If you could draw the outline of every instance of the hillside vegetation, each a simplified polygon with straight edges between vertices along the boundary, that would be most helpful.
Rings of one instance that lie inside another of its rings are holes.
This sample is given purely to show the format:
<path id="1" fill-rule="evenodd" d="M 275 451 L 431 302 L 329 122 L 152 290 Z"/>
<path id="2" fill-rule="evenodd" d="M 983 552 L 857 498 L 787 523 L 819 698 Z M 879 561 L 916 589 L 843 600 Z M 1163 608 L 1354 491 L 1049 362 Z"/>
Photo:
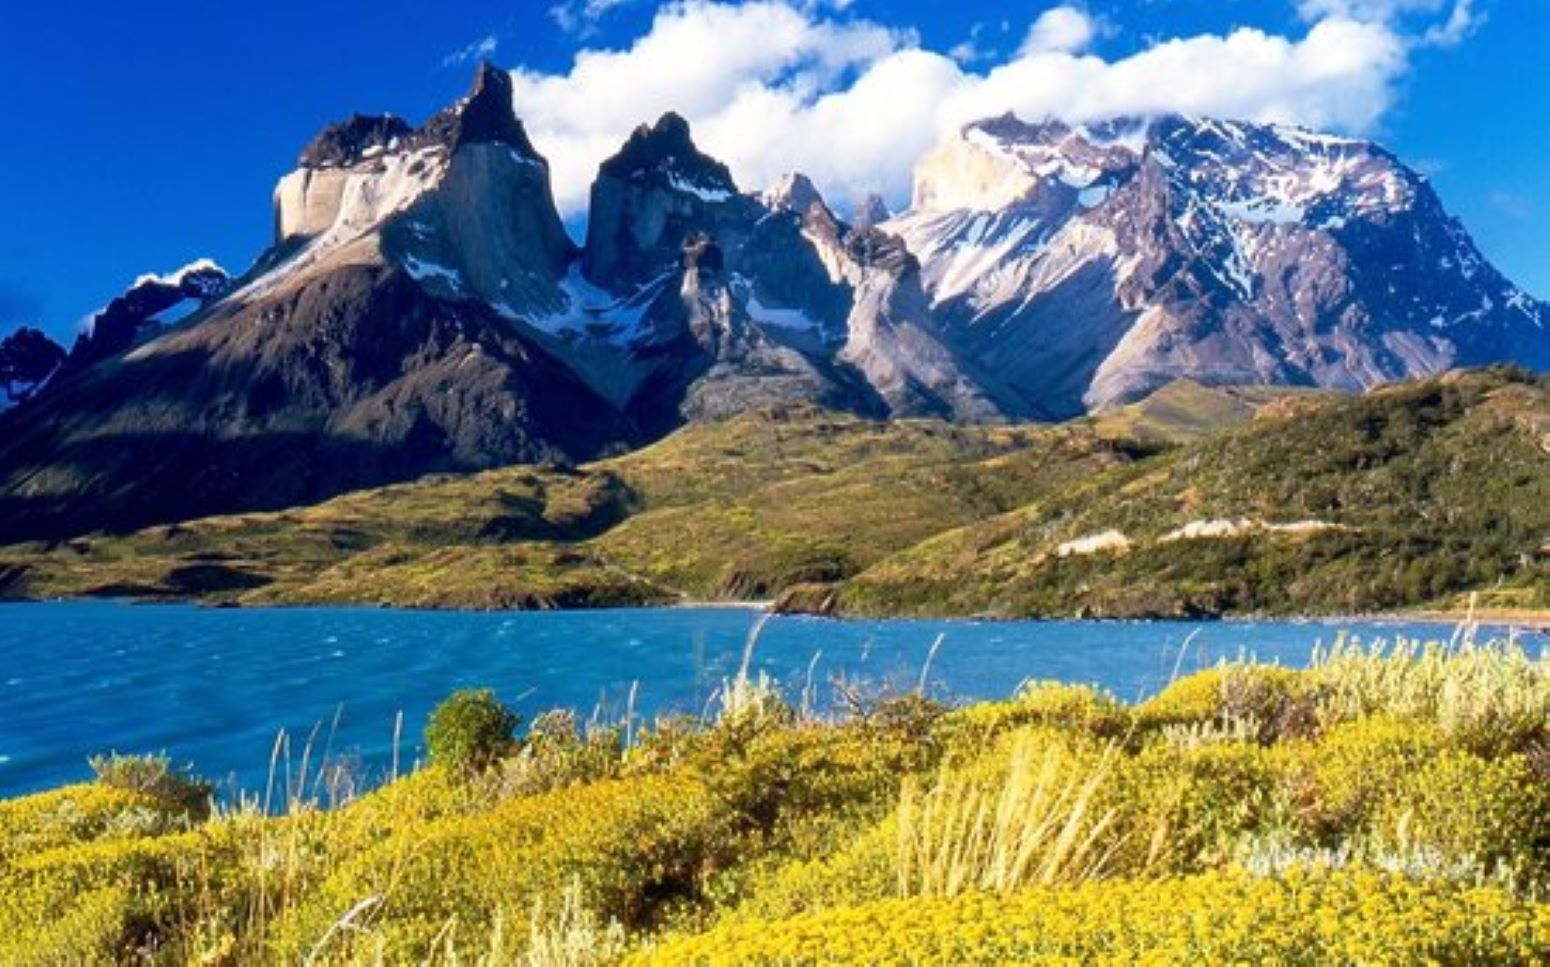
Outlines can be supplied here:
<path id="1" fill-rule="evenodd" d="M 1550 607 L 1550 381 L 1506 372 L 1466 373 L 1379 389 L 1356 399 L 1281 399 L 1247 423 L 1089 480 L 1013 512 L 948 533 L 888 559 L 826 594 L 839 610 L 855 613 L 987 613 L 1011 616 L 1079 613 L 1106 616 L 1165 614 L 1367 612 L 1445 601 L 1467 589 L 1485 589 L 1496 603 Z"/>
<path id="2" fill-rule="evenodd" d="M 838 719 L 809 718 L 757 680 L 733 680 L 712 716 L 582 729 L 561 712 L 520 727 L 489 693 L 460 693 L 437 711 L 427 732 L 432 764 L 334 810 L 319 809 L 315 792 L 333 766 L 276 781 L 271 811 L 257 802 L 208 810 L 198 783 L 156 760 L 104 759 L 96 782 L 0 803 L 0 963 L 378 964 L 387 963 L 571 964 L 1442 963 L 1544 964 L 1550 952 L 1550 663 L 1510 645 L 1335 647 L 1306 671 L 1231 664 L 1183 680 L 1133 708 L 1088 688 L 1030 683 L 1010 701 L 947 709 L 918 694 L 858 703 Z"/>
<path id="3" fill-rule="evenodd" d="M 639 452 L 575 468 L 525 466 L 369 490 L 291 511 L 210 518 L 118 536 L 0 549 L 0 596 L 186 598 L 247 604 L 348 603 L 490 608 L 621 605 L 778 597 L 783 608 L 831 613 L 1026 616 L 1131 616 L 1358 612 L 1424 606 L 1450 608 L 1465 592 L 1481 592 L 1494 607 L 1550 608 L 1550 382 L 1515 370 L 1458 373 L 1354 397 L 1175 384 L 1139 404 L 1059 426 L 960 426 L 930 421 L 877 422 L 805 408 L 767 410 L 691 427 Z"/>

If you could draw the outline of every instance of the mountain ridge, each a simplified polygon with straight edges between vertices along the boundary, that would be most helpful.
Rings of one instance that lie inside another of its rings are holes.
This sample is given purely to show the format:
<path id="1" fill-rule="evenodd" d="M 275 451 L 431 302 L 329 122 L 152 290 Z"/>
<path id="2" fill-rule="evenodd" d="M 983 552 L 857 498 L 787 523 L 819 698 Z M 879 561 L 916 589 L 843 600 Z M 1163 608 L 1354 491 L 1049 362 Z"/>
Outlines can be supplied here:
<path id="1" fill-rule="evenodd" d="M 546 163 L 516 114 L 509 74 L 482 63 L 466 96 L 417 127 L 392 116 L 356 116 L 321 130 L 274 190 L 275 243 L 240 280 L 213 279 L 190 314 L 159 326 L 120 325 L 0 416 L 0 541 L 138 526 L 202 512 L 270 507 L 434 472 L 477 470 L 518 460 L 580 461 L 647 442 L 683 425 L 760 407 L 817 404 L 874 417 L 935 416 L 970 422 L 1061 420 L 1130 403 L 1175 380 L 1353 389 L 1501 360 L 1550 367 L 1550 310 L 1512 285 L 1484 259 L 1423 178 L 1373 143 L 1270 126 L 1168 115 L 1081 125 L 993 117 L 951 132 L 918 169 L 913 207 L 887 217 L 870 201 L 855 225 L 845 222 L 806 176 L 792 174 L 765 192 L 744 192 L 726 166 L 697 147 L 687 120 L 672 112 L 637 128 L 600 168 L 581 245 L 569 238 L 555 206 Z M 184 438 L 185 460 L 162 460 L 166 433 Z M 253 481 L 253 462 L 279 461 Z"/>

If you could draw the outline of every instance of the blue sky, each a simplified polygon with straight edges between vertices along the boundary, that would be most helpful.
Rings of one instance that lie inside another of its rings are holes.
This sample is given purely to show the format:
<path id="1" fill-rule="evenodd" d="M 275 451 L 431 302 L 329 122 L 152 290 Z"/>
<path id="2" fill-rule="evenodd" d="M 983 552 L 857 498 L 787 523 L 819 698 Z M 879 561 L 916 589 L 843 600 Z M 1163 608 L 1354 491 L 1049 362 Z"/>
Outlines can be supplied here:
<path id="1" fill-rule="evenodd" d="M 355 111 L 397 113 L 417 122 L 463 90 L 479 50 L 520 73 L 518 100 L 540 150 L 555 160 L 557 192 L 574 221 L 595 162 L 638 121 L 678 106 L 747 186 L 789 166 L 809 169 L 832 198 L 875 188 L 902 202 L 910 163 L 942 120 L 998 110 L 1091 114 L 1117 108 L 1171 107 L 1288 120 L 1372 135 L 1431 176 L 1443 198 L 1499 266 L 1534 295 L 1550 298 L 1550 127 L 1544 120 L 1550 93 L 1542 46 L 1550 25 L 1550 4 L 1517 0 L 1093 0 L 1055 11 L 1056 2 L 1007 3 L 984 0 L 783 0 L 665 5 L 651 0 L 298 2 L 275 0 L 260 6 L 151 0 L 130 4 L 16 2 L 8 8 L 0 56 L 0 333 L 29 322 L 67 339 L 81 319 L 142 273 L 165 271 L 204 255 L 240 271 L 269 243 L 272 185 L 319 126 Z"/>

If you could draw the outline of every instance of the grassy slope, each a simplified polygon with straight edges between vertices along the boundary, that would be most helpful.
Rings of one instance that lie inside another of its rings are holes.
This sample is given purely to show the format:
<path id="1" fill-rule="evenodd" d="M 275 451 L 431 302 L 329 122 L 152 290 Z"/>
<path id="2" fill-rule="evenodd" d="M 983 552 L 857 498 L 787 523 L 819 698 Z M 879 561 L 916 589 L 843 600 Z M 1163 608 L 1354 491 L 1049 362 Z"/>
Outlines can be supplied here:
<path id="1" fill-rule="evenodd" d="M 365 602 L 407 605 L 492 607 L 611 604 L 767 595 L 797 580 L 838 580 L 942 530 L 1006 511 L 1053 487 L 1124 461 L 1124 449 L 1086 428 L 958 427 L 928 421 L 881 424 L 841 415 L 802 411 L 748 414 L 722 424 L 694 427 L 631 455 L 571 470 L 519 467 L 464 477 L 438 478 L 353 494 L 309 508 L 201 520 L 115 538 L 81 539 L 58 548 L 24 547 L 0 551 L 0 588 L 36 597 L 82 595 L 189 596 L 254 603 Z"/>
<path id="2" fill-rule="evenodd" d="M 773 695 L 755 689 L 711 721 L 673 722 L 637 730 L 628 749 L 615 729 L 583 736 L 543 719 L 486 775 L 461 779 L 442 766 L 423 769 L 334 811 L 296 802 L 280 817 L 249 811 L 203 819 L 166 794 L 103 781 L 0 803 L 0 963 L 654 963 L 658 964 L 1095 963 L 1543 963 L 1550 950 L 1550 767 L 1550 667 L 1508 647 L 1448 652 L 1338 653 L 1308 672 L 1242 665 L 1198 674 L 1136 708 L 1080 687 L 1037 685 L 1011 701 L 945 710 L 915 696 L 883 701 L 839 721 L 800 720 Z"/>
<path id="3" fill-rule="evenodd" d="M 1189 379 L 1179 379 L 1139 402 L 1096 414 L 1087 421 L 1104 436 L 1116 439 L 1131 439 L 1147 445 L 1162 446 L 1188 444 L 1249 420 L 1265 405 L 1284 398 L 1336 399 L 1337 395 L 1320 391 L 1274 386 L 1208 387 Z"/>
<path id="4" fill-rule="evenodd" d="M 1205 440 L 1094 478 L 1040 503 L 942 535 L 880 563 L 839 588 L 838 607 L 849 612 L 989 613 L 1003 615 L 1117 615 L 1375 611 L 1449 599 L 1467 589 L 1491 589 L 1497 604 L 1550 607 L 1550 565 L 1545 558 L 1550 529 L 1550 384 L 1502 373 L 1472 373 L 1379 390 L 1361 398 L 1284 400 L 1266 408 L 1252 421 Z M 1220 520 L 1275 524 L 1317 521 L 1325 530 L 1278 532 L 1254 530 L 1233 537 L 1165 540 L 1190 522 Z M 1060 556 L 1062 544 L 1116 530 L 1132 543 L 1127 551 Z"/>
<path id="5" fill-rule="evenodd" d="M 1534 608 L 1550 607 L 1542 545 L 1550 528 L 1550 465 L 1543 442 L 1550 413 L 1545 384 L 1491 372 L 1391 389 L 1360 399 L 1174 384 L 1143 403 L 1059 427 L 957 427 L 927 420 L 882 424 L 811 410 L 758 413 L 686 430 L 642 451 L 572 470 L 520 467 L 388 487 L 290 511 L 209 519 L 112 538 L 82 539 L 57 548 L 0 548 L 0 595 L 189 597 L 246 603 L 362 603 L 464 607 L 582 606 L 783 596 L 791 607 L 881 613 L 1144 615 L 1258 610 L 1332 612 L 1447 603 L 1459 592 L 1504 584 L 1493 604 Z M 1216 518 L 1278 522 L 1318 520 L 1347 529 L 1158 544 L 1157 538 L 1190 521 Z M 1058 544 L 1112 528 L 1138 543 L 1129 554 L 1057 558 Z"/>

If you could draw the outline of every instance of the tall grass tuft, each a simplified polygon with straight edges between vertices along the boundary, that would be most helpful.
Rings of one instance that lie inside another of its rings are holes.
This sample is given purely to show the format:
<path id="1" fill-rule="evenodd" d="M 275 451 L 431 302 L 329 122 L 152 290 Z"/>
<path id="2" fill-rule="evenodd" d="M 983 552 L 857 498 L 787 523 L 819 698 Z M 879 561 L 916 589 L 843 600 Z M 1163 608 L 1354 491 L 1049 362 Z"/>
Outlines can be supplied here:
<path id="1" fill-rule="evenodd" d="M 1391 645 L 1380 639 L 1364 646 L 1359 639 L 1340 635 L 1330 648 L 1315 650 L 1307 680 L 1317 695 L 1320 717 L 1326 724 L 1377 715 L 1435 722 L 1446 734 L 1469 745 L 1482 740 L 1524 748 L 1545 736 L 1550 718 L 1550 655 L 1531 656 L 1519 643 L 1500 640 L 1478 643 L 1468 634 L 1448 644 L 1397 638 Z"/>
<path id="2" fill-rule="evenodd" d="M 573 883 L 564 893 L 552 918 L 542 903 L 535 904 L 531 918 L 527 946 L 517 962 L 522 967 L 588 967 L 615 962 L 627 949 L 626 933 L 622 925 L 615 921 L 604 923 L 583 903 L 580 886 Z"/>
<path id="3" fill-rule="evenodd" d="M 1078 883 L 1102 875 L 1113 851 L 1112 829 L 1116 813 L 1100 806 L 1100 793 L 1112 777 L 1118 752 L 1111 746 L 1093 763 L 1082 759 L 1057 742 L 1040 742 L 1026 732 L 1015 740 L 1004 776 L 988 776 L 970 771 L 943 770 L 929 789 L 912 780 L 905 783 L 898 813 L 897 868 L 899 892 L 906 896 L 953 896 L 972 890 L 1007 892 L 1024 886 Z"/>
<path id="4" fill-rule="evenodd" d="M 726 726 L 758 729 L 766 725 L 787 723 L 792 714 L 778 685 L 763 670 L 756 676 L 751 674 L 752 659 L 759 639 L 770 616 L 767 612 L 757 620 L 747 637 L 737 673 L 731 679 L 723 681 L 719 691 L 719 708 L 715 720 Z"/>

